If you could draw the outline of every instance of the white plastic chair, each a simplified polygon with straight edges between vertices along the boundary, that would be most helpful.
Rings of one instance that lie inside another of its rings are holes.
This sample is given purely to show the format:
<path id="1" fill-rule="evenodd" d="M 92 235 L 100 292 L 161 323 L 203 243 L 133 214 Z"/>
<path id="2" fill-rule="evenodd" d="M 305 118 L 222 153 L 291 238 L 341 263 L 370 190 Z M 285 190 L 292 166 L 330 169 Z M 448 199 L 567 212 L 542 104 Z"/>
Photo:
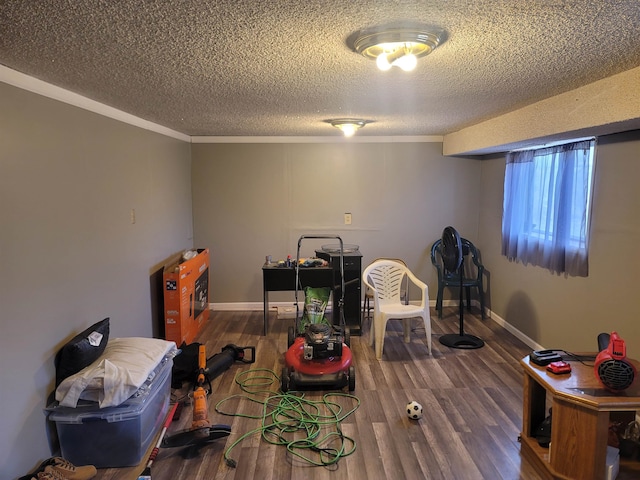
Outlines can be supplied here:
<path id="1" fill-rule="evenodd" d="M 428 286 L 420 280 L 400 261 L 385 259 L 375 261 L 366 268 L 363 273 L 363 283 L 373 291 L 374 305 L 374 312 L 372 325 L 370 331 L 370 345 L 375 345 L 375 353 L 378 360 L 382 359 L 383 345 L 387 322 L 390 319 L 403 319 L 404 343 L 410 343 L 411 318 L 422 318 L 425 329 L 429 354 L 431 354 L 431 329 L 429 307 Z M 406 278 L 421 291 L 420 305 L 407 304 L 403 303 L 401 296 L 403 280 Z"/>

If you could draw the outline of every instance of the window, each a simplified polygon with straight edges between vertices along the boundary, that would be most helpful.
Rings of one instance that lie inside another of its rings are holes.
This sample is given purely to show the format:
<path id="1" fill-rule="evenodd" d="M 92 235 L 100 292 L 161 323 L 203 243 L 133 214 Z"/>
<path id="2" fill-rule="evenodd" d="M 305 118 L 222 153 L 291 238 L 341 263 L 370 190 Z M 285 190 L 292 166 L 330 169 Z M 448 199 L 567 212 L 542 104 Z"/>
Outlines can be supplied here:
<path id="1" fill-rule="evenodd" d="M 502 229 L 502 253 L 510 260 L 544 267 L 555 273 L 586 277 L 588 273 L 588 239 L 594 165 L 595 139 L 556 146 L 508 153 L 505 175 Z"/>

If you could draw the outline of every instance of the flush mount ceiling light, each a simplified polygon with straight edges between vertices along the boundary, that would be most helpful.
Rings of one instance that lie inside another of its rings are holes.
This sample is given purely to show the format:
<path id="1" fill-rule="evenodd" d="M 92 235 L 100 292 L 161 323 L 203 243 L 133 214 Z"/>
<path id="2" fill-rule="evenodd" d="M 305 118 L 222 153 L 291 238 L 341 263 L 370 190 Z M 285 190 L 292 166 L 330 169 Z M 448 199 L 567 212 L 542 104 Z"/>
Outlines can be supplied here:
<path id="1" fill-rule="evenodd" d="M 355 39 L 353 43 L 353 50 L 369 59 L 374 59 L 379 69 L 384 71 L 388 70 L 395 65 L 405 71 L 412 71 L 417 64 L 417 59 L 429 54 L 440 44 L 442 39 L 441 34 L 417 29 L 390 28 L 386 29 L 381 28 L 362 32 Z"/>
<path id="2" fill-rule="evenodd" d="M 339 129 L 342 131 L 345 137 L 349 137 L 353 136 L 356 131 L 366 125 L 369 121 L 361 119 L 349 118 L 341 118 L 328 120 L 326 122 Z"/>

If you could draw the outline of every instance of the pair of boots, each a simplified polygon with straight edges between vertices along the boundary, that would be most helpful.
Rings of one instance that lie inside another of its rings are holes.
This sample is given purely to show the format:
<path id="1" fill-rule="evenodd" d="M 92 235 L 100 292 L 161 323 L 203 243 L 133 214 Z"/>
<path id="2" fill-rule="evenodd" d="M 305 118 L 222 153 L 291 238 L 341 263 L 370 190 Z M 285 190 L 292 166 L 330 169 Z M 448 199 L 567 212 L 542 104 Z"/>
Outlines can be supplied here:
<path id="1" fill-rule="evenodd" d="M 94 477 L 97 473 L 96 468 L 92 465 L 80 466 L 76 466 L 63 458 L 59 457 L 53 457 L 46 460 L 32 473 L 20 478 L 19 480 L 88 480 Z"/>

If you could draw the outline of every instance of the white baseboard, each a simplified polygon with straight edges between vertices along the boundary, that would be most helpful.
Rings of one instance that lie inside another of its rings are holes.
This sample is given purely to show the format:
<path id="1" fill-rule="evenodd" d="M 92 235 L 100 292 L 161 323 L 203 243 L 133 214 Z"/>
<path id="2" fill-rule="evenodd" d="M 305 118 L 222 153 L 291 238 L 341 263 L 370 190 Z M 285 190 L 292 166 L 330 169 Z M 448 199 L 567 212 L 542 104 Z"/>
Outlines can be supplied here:
<path id="1" fill-rule="evenodd" d="M 504 319 L 487 308 L 484 314 L 491 320 L 492 320 L 505 329 L 534 350 L 541 350 L 545 348 L 540 345 L 509 323 Z M 263 311 L 263 302 L 238 302 L 236 303 L 210 303 L 209 306 L 211 311 Z M 269 302 L 269 312 L 277 312 L 279 307 L 291 307 L 296 302 Z M 457 306 L 458 302 L 450 300 L 442 302 L 444 307 Z M 479 308 L 479 302 L 473 299 L 472 304 Z M 435 308 L 435 301 L 431 301 L 430 306 Z M 328 311 L 332 310 L 329 305 Z M 304 303 L 301 300 L 300 304 Z"/>
<path id="2" fill-rule="evenodd" d="M 533 350 L 542 350 L 545 348 L 540 345 L 522 332 L 509 323 L 503 318 L 493 312 L 489 309 L 485 308 L 485 313 L 486 317 L 492 320 L 515 336 Z M 443 300 L 443 306 L 445 307 L 458 306 L 458 302 L 453 300 Z M 471 304 L 478 308 L 480 307 L 478 300 L 472 300 Z M 435 301 L 430 303 L 435 308 Z"/>
<path id="3" fill-rule="evenodd" d="M 488 317 L 504 328 L 528 346 L 533 350 L 542 350 L 546 348 L 539 344 L 509 323 L 504 319 L 496 314 L 488 310 L 487 313 Z"/>
<path id="4" fill-rule="evenodd" d="M 209 307 L 211 311 L 263 311 L 263 302 L 239 302 L 237 303 L 210 303 Z M 277 306 L 277 302 L 269 302 L 270 310 Z"/>
<path id="5" fill-rule="evenodd" d="M 263 311 L 263 302 L 239 302 L 237 303 L 210 303 L 208 308 L 212 311 Z M 295 302 L 269 302 L 269 311 L 273 312 L 278 310 L 278 308 L 295 306 Z M 304 301 L 299 301 L 300 308 L 302 308 Z M 326 310 L 331 312 L 331 306 L 329 305 Z"/>

